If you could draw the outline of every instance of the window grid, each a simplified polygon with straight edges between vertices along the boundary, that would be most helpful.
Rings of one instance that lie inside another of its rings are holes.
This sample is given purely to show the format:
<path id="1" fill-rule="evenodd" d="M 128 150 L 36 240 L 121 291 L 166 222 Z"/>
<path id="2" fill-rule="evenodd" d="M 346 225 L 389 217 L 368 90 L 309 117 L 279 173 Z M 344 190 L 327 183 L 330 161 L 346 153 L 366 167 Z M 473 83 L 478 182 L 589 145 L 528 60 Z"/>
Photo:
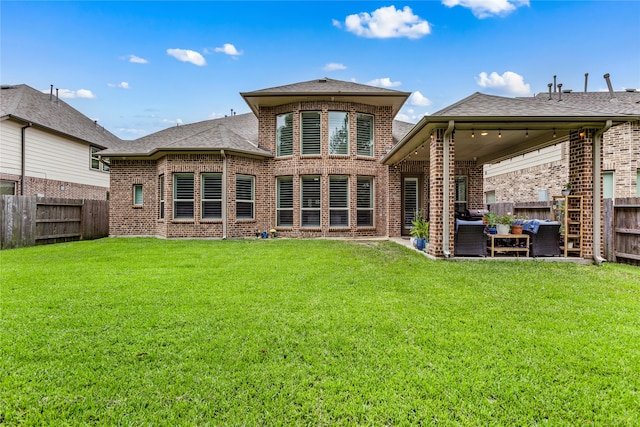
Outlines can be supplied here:
<path id="1" fill-rule="evenodd" d="M 276 225 L 282 227 L 289 227 L 293 226 L 293 176 L 289 176 L 285 177 L 277 177 L 277 212 Z"/>
<path id="2" fill-rule="evenodd" d="M 201 174 L 201 217 L 204 219 L 222 219 L 222 174 Z"/>
<path id="3" fill-rule="evenodd" d="M 357 227 L 371 227 L 374 225 L 373 220 L 374 216 L 373 201 L 374 188 L 373 187 L 373 177 L 357 177 Z"/>
<path id="4" fill-rule="evenodd" d="M 357 115 L 356 131 L 357 133 L 357 155 L 362 156 L 373 157 L 374 153 L 374 117 L 371 115 L 359 113 Z"/>
<path id="5" fill-rule="evenodd" d="M 349 155 L 349 114 L 346 112 L 342 112 L 330 111 L 328 117 L 328 139 L 329 155 Z"/>
<path id="6" fill-rule="evenodd" d="M 320 112 L 301 112 L 301 155 L 317 155 L 321 154 L 321 116 Z"/>
<path id="7" fill-rule="evenodd" d="M 194 176 L 192 172 L 187 174 L 174 174 L 174 210 L 173 215 L 174 219 L 194 219 Z"/>
<path id="8" fill-rule="evenodd" d="M 254 177 L 245 175 L 236 175 L 236 219 L 254 219 Z"/>
<path id="9" fill-rule="evenodd" d="M 134 206 L 142 206 L 143 204 L 143 186 L 140 184 L 137 184 L 133 185 L 133 202 Z"/>
<path id="10" fill-rule="evenodd" d="M 320 227 L 321 193 L 321 184 L 319 176 L 303 176 L 301 179 L 301 227 Z"/>
<path id="11" fill-rule="evenodd" d="M 288 113 L 286 114 L 278 115 L 276 121 L 276 156 L 280 157 L 287 156 L 291 156 L 293 153 L 293 113 Z"/>
<path id="12" fill-rule="evenodd" d="M 92 146 L 90 150 L 91 154 L 90 165 L 91 169 L 97 170 L 101 169 L 100 168 L 99 156 L 97 154 L 98 151 L 101 151 L 96 147 Z"/>
<path id="13" fill-rule="evenodd" d="M 165 194 L 164 192 L 165 188 L 164 175 L 160 175 L 159 178 L 158 190 L 159 198 L 159 219 L 164 219 L 165 203 Z"/>
<path id="14" fill-rule="evenodd" d="M 349 227 L 349 180 L 348 176 L 337 176 L 333 175 L 329 177 L 329 227 Z"/>

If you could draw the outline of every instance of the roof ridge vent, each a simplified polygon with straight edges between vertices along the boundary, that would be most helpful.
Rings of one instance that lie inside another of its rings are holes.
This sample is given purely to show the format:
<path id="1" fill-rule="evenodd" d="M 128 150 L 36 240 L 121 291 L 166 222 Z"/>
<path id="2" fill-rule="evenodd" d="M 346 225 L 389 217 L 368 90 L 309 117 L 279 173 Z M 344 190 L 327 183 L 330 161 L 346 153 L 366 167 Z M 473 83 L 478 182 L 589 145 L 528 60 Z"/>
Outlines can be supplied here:
<path id="1" fill-rule="evenodd" d="M 325 78 L 321 78 L 317 81 L 320 83 L 326 83 L 328 79 L 327 77 L 323 77 Z"/>

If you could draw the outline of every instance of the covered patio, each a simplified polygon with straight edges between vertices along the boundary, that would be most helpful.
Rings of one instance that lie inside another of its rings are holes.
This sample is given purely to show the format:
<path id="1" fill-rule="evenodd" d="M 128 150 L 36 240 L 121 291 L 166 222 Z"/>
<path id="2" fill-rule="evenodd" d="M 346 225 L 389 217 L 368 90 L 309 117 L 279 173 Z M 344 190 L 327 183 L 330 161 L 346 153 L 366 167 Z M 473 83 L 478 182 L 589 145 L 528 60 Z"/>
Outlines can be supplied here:
<path id="1" fill-rule="evenodd" d="M 455 252 L 456 176 L 466 176 L 467 193 L 466 209 L 484 209 L 483 178 L 483 165 L 510 158 L 569 140 L 569 180 L 572 184 L 572 195 L 582 196 L 582 243 L 581 258 L 602 263 L 602 134 L 613 126 L 640 118 L 632 115 L 573 108 L 554 100 L 542 102 L 533 98 L 507 98 L 476 93 L 430 116 L 426 116 L 383 157 L 383 163 L 390 166 L 390 188 L 403 187 L 403 177 L 414 176 L 424 187 L 421 206 L 428 210 L 430 225 L 430 242 L 428 254 L 436 258 L 452 258 Z M 403 200 L 402 191 L 390 192 L 390 208 L 402 209 Z M 395 223 L 390 222 L 390 235 L 401 234 L 404 224 L 399 220 Z"/>

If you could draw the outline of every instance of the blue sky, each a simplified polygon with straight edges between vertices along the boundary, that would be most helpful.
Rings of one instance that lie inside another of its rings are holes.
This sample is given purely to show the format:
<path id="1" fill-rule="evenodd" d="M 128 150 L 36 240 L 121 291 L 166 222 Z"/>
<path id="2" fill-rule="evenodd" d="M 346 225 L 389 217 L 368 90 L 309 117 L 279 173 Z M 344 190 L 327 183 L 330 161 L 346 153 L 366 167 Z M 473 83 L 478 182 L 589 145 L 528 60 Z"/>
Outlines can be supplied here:
<path id="1" fill-rule="evenodd" d="M 397 118 L 413 122 L 477 91 L 506 96 L 526 96 L 546 91 L 555 74 L 564 89 L 584 90 L 584 74 L 589 72 L 589 90 L 607 90 L 603 74 L 610 73 L 614 89 L 640 88 L 640 1 L 435 0 L 394 2 L 344 1 L 225 2 L 217 1 L 177 2 L 61 2 L 3 1 L 0 5 L 0 78 L 2 84 L 26 84 L 48 93 L 50 84 L 59 89 L 61 98 L 123 139 L 134 139 L 167 127 L 225 116 L 233 110 L 239 114 L 251 111 L 238 93 L 324 77 L 370 84 L 413 93 Z"/>

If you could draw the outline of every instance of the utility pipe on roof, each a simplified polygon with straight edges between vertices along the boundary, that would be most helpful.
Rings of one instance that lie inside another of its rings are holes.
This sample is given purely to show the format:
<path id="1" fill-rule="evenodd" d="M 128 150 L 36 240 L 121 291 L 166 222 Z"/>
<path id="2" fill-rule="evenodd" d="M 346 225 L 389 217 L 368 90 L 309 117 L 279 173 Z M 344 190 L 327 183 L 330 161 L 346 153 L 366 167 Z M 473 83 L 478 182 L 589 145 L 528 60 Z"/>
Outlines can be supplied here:
<path id="1" fill-rule="evenodd" d="M 605 126 L 595 132 L 592 143 L 593 159 L 593 163 L 592 167 L 593 173 L 593 256 L 594 260 L 597 265 L 602 265 L 606 260 L 600 256 L 601 248 L 601 236 L 600 232 L 601 228 L 601 193 L 602 189 L 601 182 L 601 158 L 602 136 L 608 129 L 612 127 L 612 120 L 607 120 Z"/>
<path id="2" fill-rule="evenodd" d="M 24 196 L 24 184 L 26 173 L 26 129 L 32 126 L 32 122 L 27 122 L 26 125 L 21 128 L 21 170 L 20 191 L 20 195 Z"/>
<path id="3" fill-rule="evenodd" d="M 448 127 L 444 133 L 443 144 L 443 248 L 442 248 L 445 258 L 450 258 L 451 254 L 449 249 L 450 235 L 449 217 L 450 203 L 449 204 L 450 196 L 450 155 L 449 151 L 451 139 L 455 123 L 454 120 L 450 120 Z"/>
<path id="4" fill-rule="evenodd" d="M 223 160 L 223 169 L 221 186 L 222 196 L 222 204 L 221 209 L 223 233 L 222 239 L 225 240 L 227 237 L 227 158 L 224 150 L 220 150 L 220 153 Z"/>

